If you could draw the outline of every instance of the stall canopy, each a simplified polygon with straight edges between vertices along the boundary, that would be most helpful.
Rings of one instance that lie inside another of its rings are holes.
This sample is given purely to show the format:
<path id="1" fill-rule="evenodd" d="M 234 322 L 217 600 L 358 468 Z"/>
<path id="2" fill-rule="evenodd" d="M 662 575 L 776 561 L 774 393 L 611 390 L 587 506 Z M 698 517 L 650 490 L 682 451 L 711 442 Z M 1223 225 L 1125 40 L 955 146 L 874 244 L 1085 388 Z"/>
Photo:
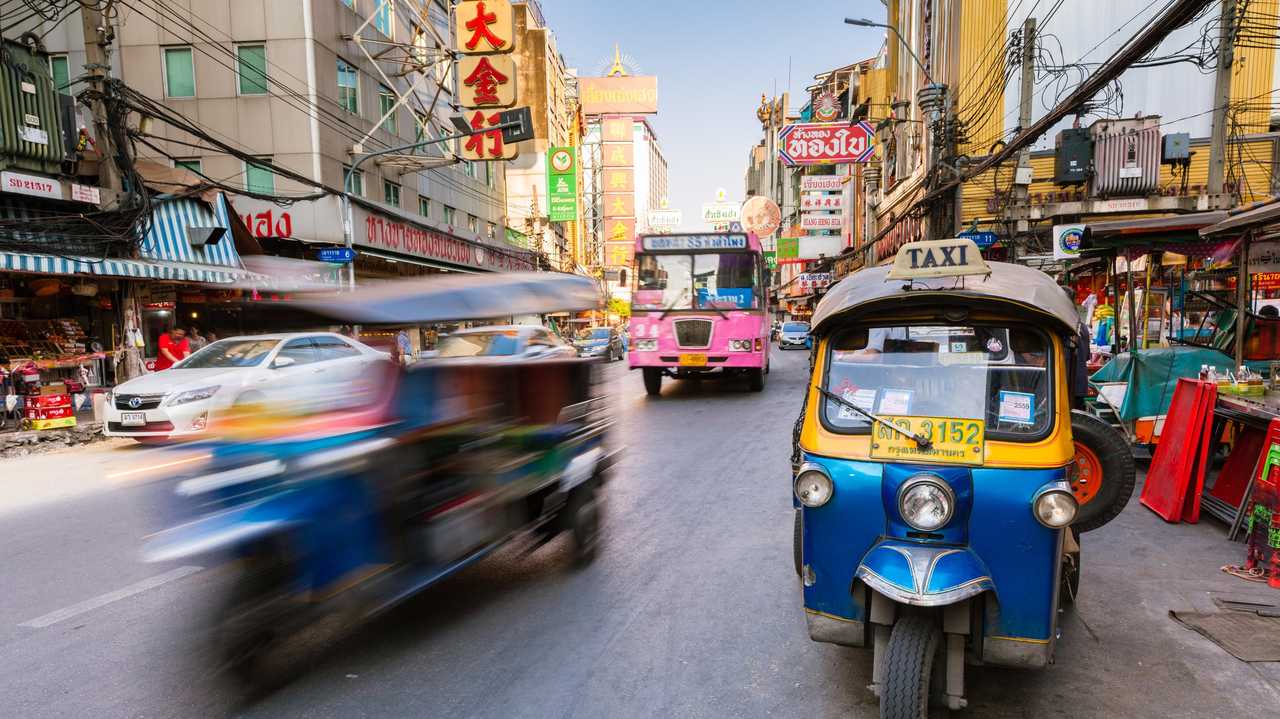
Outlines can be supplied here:
<path id="1" fill-rule="evenodd" d="M 79 274 L 211 284 L 227 284 L 255 279 L 257 275 L 245 269 L 236 248 L 232 217 L 225 196 L 218 194 L 211 206 L 193 196 L 153 202 L 151 218 L 145 227 L 145 234 L 139 245 L 137 258 L 99 258 L 54 254 L 0 252 L 0 270 L 34 273 L 68 275 Z M 205 244 L 193 243 L 193 239 L 203 235 L 217 236 L 217 241 Z M 58 238 L 48 237 L 48 243 L 55 244 Z"/>
<path id="2" fill-rule="evenodd" d="M 1261 234 L 1256 239 L 1263 240 L 1280 238 L 1280 200 L 1273 200 L 1250 207 L 1234 211 L 1229 216 L 1214 224 L 1200 229 L 1199 234 L 1204 237 L 1215 237 L 1238 234 L 1250 229 L 1261 230 Z"/>
<path id="3" fill-rule="evenodd" d="M 1173 251 L 1183 255 L 1206 256 L 1213 249 L 1202 240 L 1201 230 L 1227 219 L 1229 214 L 1224 211 L 1209 211 L 1165 217 L 1129 219 L 1087 223 L 1083 245 L 1083 253 L 1104 252 L 1131 247 L 1149 247 L 1153 249 Z"/>
<path id="4" fill-rule="evenodd" d="M 1120 353 L 1089 378 L 1095 384 L 1126 383 L 1127 387 L 1117 412 L 1121 420 L 1128 421 L 1164 415 L 1167 411 L 1179 378 L 1196 378 L 1202 365 L 1209 365 L 1223 375 L 1232 367 L 1232 359 L 1221 351 L 1205 348 L 1181 346 L 1169 348 L 1140 350 L 1136 353 Z"/>

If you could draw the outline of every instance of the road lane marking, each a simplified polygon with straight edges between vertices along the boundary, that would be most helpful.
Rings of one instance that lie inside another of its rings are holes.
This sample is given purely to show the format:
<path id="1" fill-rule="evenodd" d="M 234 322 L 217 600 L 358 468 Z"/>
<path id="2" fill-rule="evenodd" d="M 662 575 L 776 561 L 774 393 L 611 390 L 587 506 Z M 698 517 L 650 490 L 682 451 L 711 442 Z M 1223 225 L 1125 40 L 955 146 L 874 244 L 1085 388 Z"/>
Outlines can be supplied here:
<path id="1" fill-rule="evenodd" d="M 202 454 L 164 463 L 145 466 L 119 472 L 106 474 L 106 478 L 110 480 L 114 480 L 142 473 L 145 473 L 180 465 L 211 458 L 211 454 Z"/>
<path id="2" fill-rule="evenodd" d="M 201 566 L 182 566 L 159 575 L 146 579 L 115 591 L 100 595 L 20 624 L 18 626 L 33 628 L 44 628 L 65 620 L 160 586 L 203 570 Z"/>

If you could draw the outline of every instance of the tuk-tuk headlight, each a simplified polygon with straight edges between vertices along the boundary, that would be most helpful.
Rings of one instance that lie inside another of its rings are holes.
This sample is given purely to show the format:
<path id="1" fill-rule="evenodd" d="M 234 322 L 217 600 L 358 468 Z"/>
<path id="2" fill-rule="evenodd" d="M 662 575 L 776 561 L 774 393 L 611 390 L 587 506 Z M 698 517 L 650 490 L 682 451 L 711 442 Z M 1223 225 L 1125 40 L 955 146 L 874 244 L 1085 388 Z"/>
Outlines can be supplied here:
<path id="1" fill-rule="evenodd" d="M 834 486 L 828 474 L 820 466 L 813 464 L 806 464 L 801 466 L 794 482 L 793 490 L 797 498 L 805 507 L 814 508 L 824 505 L 831 499 L 834 491 Z"/>
<path id="2" fill-rule="evenodd" d="M 1033 506 L 1035 516 L 1040 523 L 1049 528 L 1061 528 L 1069 525 L 1075 519 L 1078 509 L 1078 503 L 1072 494 L 1068 491 L 1060 489 L 1053 489 L 1041 493 L 1034 501 Z"/>
<path id="3" fill-rule="evenodd" d="M 938 476 L 930 474 L 919 474 L 906 481 L 898 491 L 899 512 L 906 524 L 919 531 L 931 532 L 946 526 L 953 516 L 955 507 L 955 496 L 950 486 Z"/>

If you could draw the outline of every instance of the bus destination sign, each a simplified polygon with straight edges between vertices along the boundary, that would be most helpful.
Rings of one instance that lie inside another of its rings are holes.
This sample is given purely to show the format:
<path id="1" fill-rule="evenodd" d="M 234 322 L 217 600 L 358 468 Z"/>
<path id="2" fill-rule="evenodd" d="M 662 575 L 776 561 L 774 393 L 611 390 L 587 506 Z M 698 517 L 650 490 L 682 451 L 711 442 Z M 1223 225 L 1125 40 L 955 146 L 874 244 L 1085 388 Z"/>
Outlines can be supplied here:
<path id="1" fill-rule="evenodd" d="M 642 242 L 643 249 L 657 251 L 747 249 L 747 236 L 743 234 L 692 234 L 690 235 L 658 235 L 644 236 Z"/>

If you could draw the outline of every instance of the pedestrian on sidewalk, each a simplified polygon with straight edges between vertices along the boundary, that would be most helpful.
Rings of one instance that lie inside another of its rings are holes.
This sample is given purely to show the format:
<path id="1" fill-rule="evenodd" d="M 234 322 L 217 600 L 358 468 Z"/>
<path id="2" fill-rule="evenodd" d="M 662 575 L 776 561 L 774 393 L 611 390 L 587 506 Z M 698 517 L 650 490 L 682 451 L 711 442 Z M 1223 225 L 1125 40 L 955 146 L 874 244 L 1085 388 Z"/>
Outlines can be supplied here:
<path id="1" fill-rule="evenodd" d="M 161 371 L 169 368 L 190 354 L 190 346 L 184 329 L 180 327 L 174 327 L 166 334 L 161 335 L 158 341 L 158 356 L 154 365 L 156 371 Z"/>

